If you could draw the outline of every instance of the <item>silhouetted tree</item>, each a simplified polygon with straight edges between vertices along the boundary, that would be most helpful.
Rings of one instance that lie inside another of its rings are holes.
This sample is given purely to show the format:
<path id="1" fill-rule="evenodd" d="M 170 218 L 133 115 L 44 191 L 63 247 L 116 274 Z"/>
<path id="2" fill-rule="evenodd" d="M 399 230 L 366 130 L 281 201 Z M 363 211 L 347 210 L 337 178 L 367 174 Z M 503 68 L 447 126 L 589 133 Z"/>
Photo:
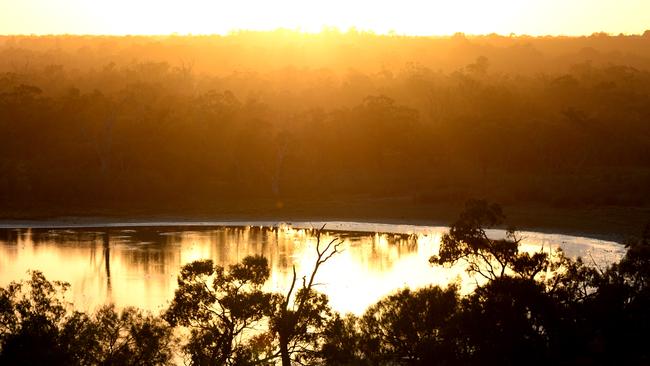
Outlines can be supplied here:
<path id="1" fill-rule="evenodd" d="M 455 327 L 456 332 L 452 338 L 456 340 L 459 357 L 463 364 L 486 365 L 500 364 L 505 365 L 532 364 L 546 364 L 561 361 L 550 359 L 551 348 L 558 324 L 557 316 L 552 298 L 545 292 L 543 284 L 527 278 L 504 276 L 493 280 L 463 300 L 461 310 L 457 316 Z"/>
<path id="2" fill-rule="evenodd" d="M 650 353 L 647 348 L 647 336 L 650 332 L 650 315 L 648 311 L 650 304 L 650 223 L 640 238 L 629 241 L 626 245 L 628 250 L 620 262 L 612 265 L 594 279 L 596 289 L 583 305 L 584 316 L 583 325 L 588 336 L 588 342 L 585 346 L 592 359 L 598 362 L 642 365 L 650 363 Z"/>
<path id="3" fill-rule="evenodd" d="M 512 229 L 508 230 L 504 239 L 494 239 L 488 236 L 486 229 L 503 224 L 504 216 L 500 206 L 483 201 L 469 200 L 459 218 L 442 238 L 438 256 L 431 257 L 430 262 L 438 264 L 452 264 L 462 261 L 467 264 L 467 273 L 483 280 L 470 295 L 464 298 L 450 335 L 457 346 L 458 359 L 469 364 L 515 364 L 526 363 L 543 364 L 578 359 L 581 352 L 574 338 L 586 337 L 583 325 L 581 311 L 585 309 L 585 302 L 593 298 L 598 290 L 599 273 L 597 269 L 585 266 L 581 259 L 574 260 L 567 258 L 560 250 L 550 254 L 542 251 L 531 254 L 519 250 L 520 240 Z M 566 347 L 567 342 L 577 346 L 573 349 Z"/>
<path id="4" fill-rule="evenodd" d="M 459 295 L 456 287 L 452 286 L 445 289 L 430 286 L 413 291 L 405 289 L 381 299 L 369 308 L 359 320 L 360 346 L 367 360 L 374 364 L 387 364 L 436 365 L 448 364 L 456 359 L 454 340 L 449 337 L 449 329 L 452 325 L 459 305 Z"/>
<path id="5" fill-rule="evenodd" d="M 152 316 L 134 308 L 129 308 L 119 311 L 110 305 L 105 306 L 90 316 L 80 312 L 72 312 L 63 297 L 69 285 L 58 281 L 50 282 L 40 272 L 34 271 L 27 282 L 14 282 L 5 288 L 0 288 L 0 364 L 5 365 L 128 365 L 137 366 L 160 365 L 171 365 L 175 347 L 171 328 L 162 319 Z"/>
<path id="6" fill-rule="evenodd" d="M 59 330 L 64 327 L 67 305 L 62 297 L 69 285 L 65 283 L 56 281 L 52 282 L 47 281 L 41 272 L 32 271 L 30 280 L 26 282 L 12 282 L 5 288 L 0 288 L 0 364 L 11 364 L 20 365 L 43 364 L 64 365 L 71 362 L 75 357 L 74 353 L 66 349 L 65 345 L 61 344 Z"/>
<path id="7" fill-rule="evenodd" d="M 518 251 L 521 239 L 517 237 L 514 229 L 508 229 L 504 239 L 492 239 L 487 234 L 486 229 L 497 226 L 502 224 L 505 217 L 500 206 L 496 204 L 491 204 L 481 200 L 471 200 L 466 203 L 465 210 L 460 214 L 460 218 L 450 226 L 449 233 L 443 235 L 438 254 L 431 257 L 429 262 L 441 265 L 452 265 L 462 260 L 467 264 L 467 272 L 473 276 L 478 275 L 489 281 L 512 275 L 533 280 L 540 274 L 545 275 L 548 270 L 556 269 L 555 263 L 549 260 L 549 254 L 542 251 L 532 254 Z M 556 253 L 562 258 L 562 252 Z"/>
<path id="8" fill-rule="evenodd" d="M 276 297 L 276 308 L 270 324 L 270 330 L 277 335 L 280 358 L 283 366 L 291 366 L 292 360 L 300 363 L 308 362 L 318 357 L 318 350 L 322 341 L 323 332 L 332 315 L 328 302 L 327 296 L 314 290 L 316 275 L 320 267 L 339 252 L 341 241 L 337 238 L 332 239 L 326 244 L 321 244 L 321 236 L 324 225 L 316 234 L 316 261 L 310 275 L 302 277 L 302 285 L 298 284 L 295 266 L 292 267 L 293 275 L 290 287 L 286 295 Z M 301 287 L 296 290 L 296 285 Z"/>
<path id="9" fill-rule="evenodd" d="M 336 313 L 328 323 L 323 333 L 324 340 L 318 353 L 318 357 L 327 365 L 365 365 L 369 362 L 365 358 L 358 324 L 359 320 L 355 315 L 351 314 L 344 316 Z"/>
<path id="10" fill-rule="evenodd" d="M 278 358 L 283 365 L 290 365 L 292 361 L 301 363 L 310 362 L 318 358 L 318 350 L 322 341 L 322 333 L 332 315 L 327 297 L 314 289 L 317 270 L 339 251 L 340 240 L 334 239 L 326 244 L 321 243 L 322 228 L 316 232 L 316 262 L 308 277 L 303 277 L 300 285 L 294 265 L 291 285 L 286 295 L 266 292 L 261 288 L 270 276 L 267 259 L 260 256 L 247 256 L 241 263 L 229 266 L 227 270 L 223 267 L 213 265 L 211 260 L 196 261 L 184 266 L 178 279 L 179 287 L 169 308 L 163 317 L 172 324 L 187 327 L 190 331 L 190 336 L 183 349 L 192 365 L 234 365 L 274 363 Z"/>
<path id="11" fill-rule="evenodd" d="M 184 326 L 190 329 L 190 336 L 183 348 L 189 359 L 191 365 L 238 365 L 259 363 L 265 349 L 256 346 L 258 340 L 252 332 L 263 332 L 262 320 L 271 315 L 273 295 L 261 290 L 269 275 L 269 268 L 266 258 L 259 256 L 248 256 L 240 263 L 231 266 L 227 269 L 221 266 L 216 265 L 210 260 L 195 261 L 184 266 L 178 278 L 178 288 L 175 293 L 174 298 L 164 317 L 170 324 Z"/>

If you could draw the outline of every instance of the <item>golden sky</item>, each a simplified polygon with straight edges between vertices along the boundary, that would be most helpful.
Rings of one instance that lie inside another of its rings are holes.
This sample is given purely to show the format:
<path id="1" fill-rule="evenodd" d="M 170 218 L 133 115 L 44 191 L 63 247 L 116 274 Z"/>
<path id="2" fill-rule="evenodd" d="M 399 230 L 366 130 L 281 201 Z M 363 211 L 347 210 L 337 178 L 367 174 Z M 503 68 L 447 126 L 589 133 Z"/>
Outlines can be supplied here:
<path id="1" fill-rule="evenodd" d="M 130 0 L 0 0 L 0 34 L 189 34 L 225 34 L 232 30 L 245 29 L 265 30 L 285 28 L 316 32 L 327 26 L 345 30 L 351 27 L 383 34 L 392 30 L 400 34 L 423 35 L 442 35 L 462 32 L 470 34 L 509 33 L 537 35 L 550 34 L 582 35 L 602 31 L 610 33 L 638 34 L 650 28 L 650 0 L 401 0 L 397 1 L 363 0 Z"/>

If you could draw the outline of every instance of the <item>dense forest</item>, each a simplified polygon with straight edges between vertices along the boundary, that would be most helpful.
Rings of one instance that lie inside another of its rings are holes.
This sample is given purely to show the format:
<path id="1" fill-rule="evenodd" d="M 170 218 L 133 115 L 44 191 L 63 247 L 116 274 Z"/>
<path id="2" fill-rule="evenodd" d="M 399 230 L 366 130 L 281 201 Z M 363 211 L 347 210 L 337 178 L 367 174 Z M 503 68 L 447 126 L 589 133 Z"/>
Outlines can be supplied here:
<path id="1" fill-rule="evenodd" d="M 433 37 L 383 36 L 354 31 L 305 34 L 282 30 L 273 32 L 241 32 L 223 36 L 110 37 L 96 36 L 0 36 L 0 195 L 5 209 L 61 205 L 89 209 L 119 204 L 123 207 L 204 206 L 237 199 L 264 199 L 268 200 L 407 197 L 417 203 L 462 202 L 469 197 L 485 197 L 505 204 L 534 202 L 560 206 L 604 206 L 647 207 L 650 203 L 650 33 L 639 36 L 596 34 L 586 37 L 471 36 Z"/>
<path id="2" fill-rule="evenodd" d="M 269 278 L 268 260 L 261 256 L 250 256 L 226 268 L 205 259 L 184 265 L 178 277 L 178 286 L 171 304 L 159 315 L 132 308 L 120 309 L 108 304 L 93 312 L 76 312 L 64 297 L 68 284 L 48 281 L 40 272 L 32 272 L 30 280 L 13 282 L 0 290 L 0 364 L 9 365 L 344 365 L 647 365 L 650 360 L 647 339 L 650 323 L 648 308 L 650 304 L 650 224 L 641 236 L 628 241 L 626 255 L 618 262 L 604 268 L 566 257 L 561 251 L 528 252 L 522 249 L 516 232 L 511 231 L 505 239 L 489 239 L 485 230 L 503 223 L 505 217 L 500 206 L 482 201 L 469 201 L 458 219 L 443 237 L 439 250 L 429 260 L 434 265 L 451 265 L 462 261 L 468 273 L 477 280 L 475 287 L 461 289 L 458 284 L 400 290 L 381 299 L 360 316 L 340 314 L 330 307 L 327 296 L 316 290 L 318 269 L 341 251 L 339 239 L 321 242 L 318 230 L 314 269 L 303 278 L 293 277 L 292 285 L 283 293 L 269 292 L 262 287 Z"/>

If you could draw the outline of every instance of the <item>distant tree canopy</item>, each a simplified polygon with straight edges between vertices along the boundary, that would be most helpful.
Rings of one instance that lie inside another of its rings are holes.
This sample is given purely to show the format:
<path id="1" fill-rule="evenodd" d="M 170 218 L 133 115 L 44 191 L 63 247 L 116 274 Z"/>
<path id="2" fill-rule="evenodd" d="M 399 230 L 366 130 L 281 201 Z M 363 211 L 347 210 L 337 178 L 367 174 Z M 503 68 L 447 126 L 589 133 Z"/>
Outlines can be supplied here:
<path id="1" fill-rule="evenodd" d="M 226 37 L 0 37 L 0 197 L 8 207 L 61 204 L 83 208 L 100 207 L 120 202 L 128 206 L 189 204 L 247 198 L 292 199 L 357 196 L 380 197 L 408 196 L 419 202 L 462 201 L 479 195 L 503 203 L 542 202 L 560 205 L 603 205 L 648 206 L 650 194 L 650 48 L 647 36 L 575 38 L 456 37 L 439 39 L 376 36 L 367 34 L 293 35 L 245 32 Z"/>

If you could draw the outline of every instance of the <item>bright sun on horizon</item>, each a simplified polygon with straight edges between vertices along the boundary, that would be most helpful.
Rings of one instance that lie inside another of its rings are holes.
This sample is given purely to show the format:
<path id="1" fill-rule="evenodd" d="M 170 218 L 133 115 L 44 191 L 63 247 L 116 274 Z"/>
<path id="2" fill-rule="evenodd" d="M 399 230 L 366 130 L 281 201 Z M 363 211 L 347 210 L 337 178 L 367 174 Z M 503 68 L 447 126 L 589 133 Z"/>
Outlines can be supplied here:
<path id="1" fill-rule="evenodd" d="M 0 0 L 0 34 L 141 34 L 145 35 L 180 34 L 224 34 L 236 30 L 268 30 L 283 28 L 315 33 L 329 26 L 347 31 L 350 27 L 382 34 L 392 32 L 410 35 L 447 35 L 459 32 L 471 34 L 509 33 L 536 35 L 585 35 L 597 32 L 639 34 L 650 28 L 650 0 L 491 0 L 411 0 L 393 1 L 359 0 L 355 1 L 333 0 L 242 0 L 238 1 L 196 0 L 173 1 L 161 0 L 124 0 L 102 1 L 74 0 L 22 0 L 18 1 Z"/>

